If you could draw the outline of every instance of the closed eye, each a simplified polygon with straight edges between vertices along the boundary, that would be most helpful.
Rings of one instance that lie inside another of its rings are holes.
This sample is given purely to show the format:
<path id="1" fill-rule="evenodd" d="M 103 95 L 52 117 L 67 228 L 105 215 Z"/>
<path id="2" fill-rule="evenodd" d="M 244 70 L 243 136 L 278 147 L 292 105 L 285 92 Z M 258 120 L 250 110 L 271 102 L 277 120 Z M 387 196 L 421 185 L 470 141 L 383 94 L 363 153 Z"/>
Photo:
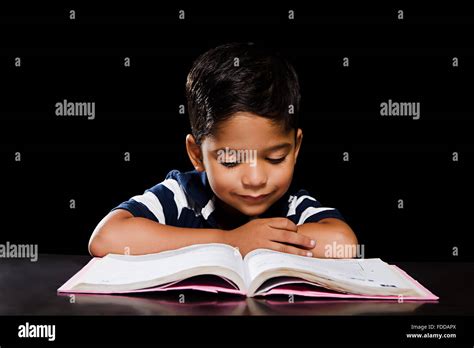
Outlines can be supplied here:
<path id="1" fill-rule="evenodd" d="M 226 167 L 231 168 L 236 166 L 240 163 L 236 162 L 221 162 L 222 165 Z"/>
<path id="2" fill-rule="evenodd" d="M 286 156 L 283 157 L 274 159 L 272 158 L 267 158 L 265 159 L 269 161 L 269 162 L 273 164 L 277 164 L 283 162 L 286 158 Z"/>
<path id="3" fill-rule="evenodd" d="M 266 160 L 272 164 L 277 164 L 281 163 L 285 160 L 287 156 L 283 156 L 285 157 L 277 158 L 266 158 Z M 221 162 L 221 165 L 226 166 L 224 167 L 231 168 L 235 167 L 240 163 L 238 162 Z"/>

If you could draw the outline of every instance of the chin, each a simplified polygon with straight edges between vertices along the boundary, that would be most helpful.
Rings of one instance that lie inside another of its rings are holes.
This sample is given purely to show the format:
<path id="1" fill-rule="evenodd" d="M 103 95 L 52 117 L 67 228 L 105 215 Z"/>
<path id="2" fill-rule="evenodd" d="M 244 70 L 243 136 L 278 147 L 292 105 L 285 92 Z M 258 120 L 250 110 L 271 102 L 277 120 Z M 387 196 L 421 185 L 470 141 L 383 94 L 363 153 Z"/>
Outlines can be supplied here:
<path id="1" fill-rule="evenodd" d="M 247 216 L 257 216 L 263 214 L 268 208 L 266 205 L 264 206 L 253 206 L 255 207 L 249 206 L 241 207 L 239 210 L 241 213 Z"/>

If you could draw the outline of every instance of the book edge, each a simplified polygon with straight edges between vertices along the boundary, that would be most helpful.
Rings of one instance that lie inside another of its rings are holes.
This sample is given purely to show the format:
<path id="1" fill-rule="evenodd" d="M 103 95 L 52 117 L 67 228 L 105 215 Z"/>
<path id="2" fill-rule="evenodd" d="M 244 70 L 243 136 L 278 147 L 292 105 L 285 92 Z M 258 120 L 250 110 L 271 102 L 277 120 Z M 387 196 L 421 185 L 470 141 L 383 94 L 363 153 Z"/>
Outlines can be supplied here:
<path id="1" fill-rule="evenodd" d="M 70 292 L 73 286 L 79 282 L 79 281 L 87 271 L 89 269 L 96 263 L 102 259 L 98 257 L 94 257 L 76 273 L 60 287 L 57 290 L 57 292 Z"/>
<path id="2" fill-rule="evenodd" d="M 422 297 L 421 299 L 437 300 L 440 298 L 434 294 L 429 290 L 412 277 L 406 272 L 402 269 L 396 265 L 389 265 L 395 269 L 418 289 L 420 289 L 428 295 Z"/>

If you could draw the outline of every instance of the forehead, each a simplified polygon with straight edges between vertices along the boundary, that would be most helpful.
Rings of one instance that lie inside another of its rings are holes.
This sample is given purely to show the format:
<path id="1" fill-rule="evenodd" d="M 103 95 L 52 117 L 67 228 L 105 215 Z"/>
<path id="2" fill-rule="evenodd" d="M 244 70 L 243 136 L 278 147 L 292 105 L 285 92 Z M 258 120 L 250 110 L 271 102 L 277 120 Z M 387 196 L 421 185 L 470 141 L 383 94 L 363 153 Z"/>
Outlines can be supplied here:
<path id="1" fill-rule="evenodd" d="M 253 146 L 255 148 L 261 148 L 284 142 L 292 142 L 294 130 L 286 131 L 282 125 L 273 122 L 269 119 L 247 112 L 240 112 L 235 114 L 227 120 L 220 123 L 216 129 L 212 137 L 207 138 L 209 146 L 226 146 L 238 148 Z"/>

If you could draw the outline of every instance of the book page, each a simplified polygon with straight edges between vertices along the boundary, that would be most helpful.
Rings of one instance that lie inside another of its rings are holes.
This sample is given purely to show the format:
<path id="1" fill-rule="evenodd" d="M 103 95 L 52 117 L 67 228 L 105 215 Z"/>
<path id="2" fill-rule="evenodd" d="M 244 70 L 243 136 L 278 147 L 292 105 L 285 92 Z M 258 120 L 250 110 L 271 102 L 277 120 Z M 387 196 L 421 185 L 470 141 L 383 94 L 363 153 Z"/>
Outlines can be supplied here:
<path id="1" fill-rule="evenodd" d="M 240 253 L 232 247 L 224 244 L 205 244 L 195 245 L 175 250 L 152 254 L 135 256 L 133 255 L 127 255 L 109 254 L 100 260 L 95 264 L 91 268 L 80 281 L 82 283 L 108 285 L 114 285 L 136 283 L 166 277 L 185 270 L 198 267 L 213 267 L 217 266 L 227 268 L 244 277 L 242 257 Z"/>
<path id="2" fill-rule="evenodd" d="M 265 249 L 257 249 L 248 254 L 244 259 L 247 269 L 247 276 L 250 282 L 257 278 L 261 273 L 282 268 L 315 274 L 324 278 L 336 281 L 340 280 L 366 286 L 377 287 L 411 288 L 414 287 L 394 272 L 389 265 L 379 259 L 322 259 L 293 255 Z"/>

